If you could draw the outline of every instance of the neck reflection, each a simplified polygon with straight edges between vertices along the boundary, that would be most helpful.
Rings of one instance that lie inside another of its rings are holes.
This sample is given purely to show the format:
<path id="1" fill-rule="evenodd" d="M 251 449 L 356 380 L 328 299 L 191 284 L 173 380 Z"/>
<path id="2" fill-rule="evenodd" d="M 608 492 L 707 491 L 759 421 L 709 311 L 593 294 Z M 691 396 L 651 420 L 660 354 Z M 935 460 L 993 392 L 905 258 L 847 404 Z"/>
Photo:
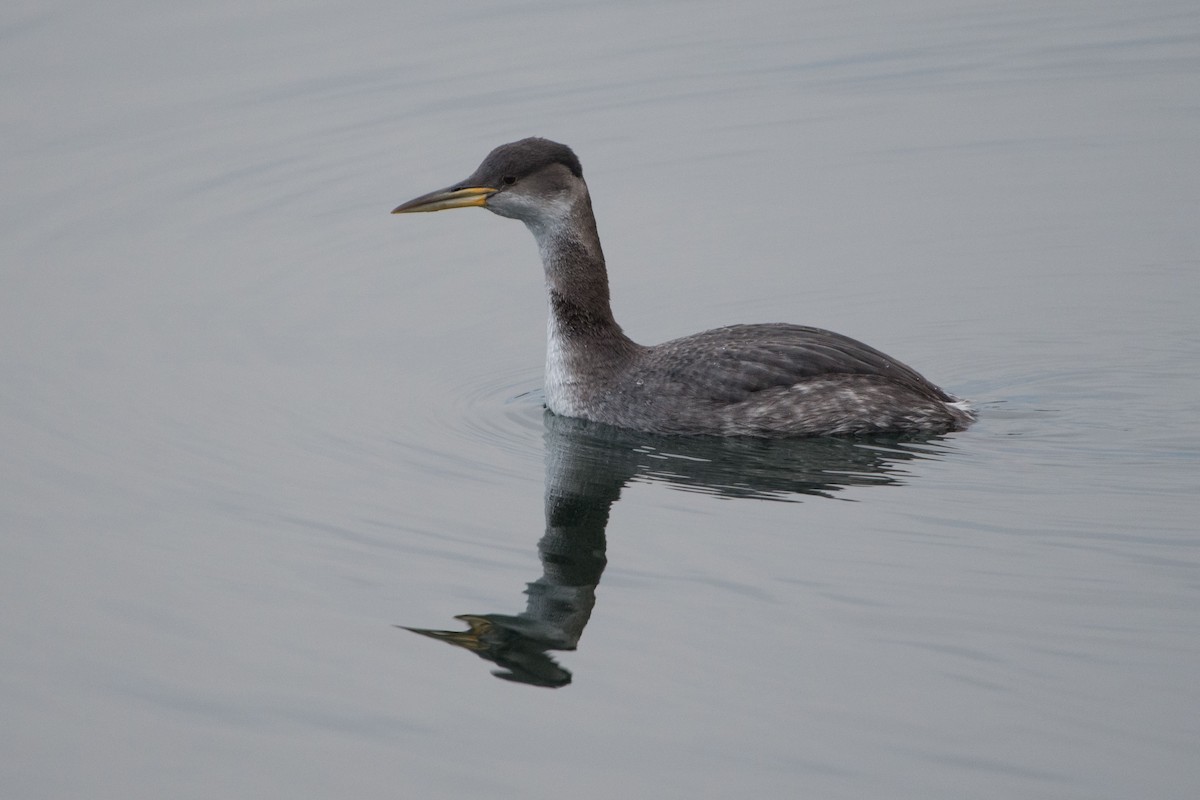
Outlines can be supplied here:
<path id="1" fill-rule="evenodd" d="M 606 564 L 606 531 L 611 507 L 630 480 L 668 483 L 672 488 L 726 497 L 797 502 L 809 497 L 831 497 L 850 486 L 894 485 L 903 483 L 905 462 L 939 456 L 943 437 L 874 437 L 867 439 L 826 438 L 778 440 L 661 437 L 622 430 L 546 413 L 545 532 L 536 545 L 544 574 L 526 585 L 526 609 L 518 614 L 463 614 L 455 617 L 469 626 L 465 632 L 396 626 L 464 648 L 501 668 L 491 673 L 503 680 L 554 688 L 570 684 L 573 675 L 550 655 L 551 651 L 575 651 L 595 606 L 596 590 Z"/>

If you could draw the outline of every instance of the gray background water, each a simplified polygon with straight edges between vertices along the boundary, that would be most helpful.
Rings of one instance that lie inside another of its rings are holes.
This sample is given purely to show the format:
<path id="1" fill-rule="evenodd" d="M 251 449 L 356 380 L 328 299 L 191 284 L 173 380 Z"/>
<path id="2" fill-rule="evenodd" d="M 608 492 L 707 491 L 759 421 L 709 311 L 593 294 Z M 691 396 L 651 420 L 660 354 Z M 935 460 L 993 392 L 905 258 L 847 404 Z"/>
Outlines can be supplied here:
<path id="1" fill-rule="evenodd" d="M 457 3 L 17 2 L 0 9 L 0 795 L 12 798 L 638 797 L 1193 798 L 1200 786 L 1200 561 L 1196 491 L 1200 482 L 1200 11 L 1194 2 L 838 3 Z M 573 144 L 585 164 L 610 265 L 616 314 L 631 335 L 648 343 L 734 321 L 795 321 L 832 328 L 884 348 L 982 409 L 972 430 L 930 442 L 680 446 L 548 428 L 539 404 L 545 309 L 536 250 L 523 226 L 475 210 L 393 219 L 394 204 L 466 176 L 493 145 L 535 133 Z M 498 680 L 471 653 L 391 626 L 462 630 L 454 614 L 518 615 L 572 609 L 553 659 L 572 679 L 553 691 Z M 555 542 L 574 548 L 581 577 L 561 578 Z"/>

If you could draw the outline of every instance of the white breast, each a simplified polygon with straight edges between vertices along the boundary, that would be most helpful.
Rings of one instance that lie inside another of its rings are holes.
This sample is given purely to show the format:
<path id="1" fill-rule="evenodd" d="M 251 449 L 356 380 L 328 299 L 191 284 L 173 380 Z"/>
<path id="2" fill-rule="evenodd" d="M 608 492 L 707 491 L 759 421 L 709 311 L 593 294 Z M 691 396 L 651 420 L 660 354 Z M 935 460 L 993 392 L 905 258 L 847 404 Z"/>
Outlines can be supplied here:
<path id="1" fill-rule="evenodd" d="M 578 417 L 583 416 L 581 403 L 578 394 L 578 387 L 571 369 L 564 339 L 553 314 L 548 315 L 546 359 L 544 386 L 547 406 L 555 413 L 563 416 Z"/>

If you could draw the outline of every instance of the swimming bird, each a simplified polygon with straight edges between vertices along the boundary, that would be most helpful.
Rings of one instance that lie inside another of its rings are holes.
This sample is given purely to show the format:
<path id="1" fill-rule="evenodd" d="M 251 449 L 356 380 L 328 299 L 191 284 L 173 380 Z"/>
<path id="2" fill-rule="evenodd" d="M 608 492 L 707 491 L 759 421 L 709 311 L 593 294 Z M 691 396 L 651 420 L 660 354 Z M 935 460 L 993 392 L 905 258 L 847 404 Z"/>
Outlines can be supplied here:
<path id="1" fill-rule="evenodd" d="M 936 433 L 965 428 L 975 418 L 968 405 L 939 388 L 906 365 L 854 339 L 822 329 L 784 323 L 736 325 L 719 328 L 651 346 L 637 344 L 622 331 L 611 310 L 608 278 L 589 193 L 578 157 L 568 146 L 541 138 L 528 138 L 496 147 L 469 177 L 447 188 L 422 195 L 393 209 L 396 214 L 476 207 L 523 222 L 535 237 L 543 265 L 549 304 L 545 382 L 546 406 L 555 414 L 656 434 L 772 437 L 888 433 Z"/>

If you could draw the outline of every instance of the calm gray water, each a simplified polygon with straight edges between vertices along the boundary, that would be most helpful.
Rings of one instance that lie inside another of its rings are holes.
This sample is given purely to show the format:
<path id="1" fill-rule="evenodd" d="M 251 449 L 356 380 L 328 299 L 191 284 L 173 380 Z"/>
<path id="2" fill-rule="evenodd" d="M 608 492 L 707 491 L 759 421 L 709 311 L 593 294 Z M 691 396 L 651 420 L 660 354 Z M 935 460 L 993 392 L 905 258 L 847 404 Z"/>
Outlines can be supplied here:
<path id="1" fill-rule="evenodd" d="M 397 3 L 83 2 L 5 4 L 0 20 L 0 796 L 7 798 L 729 798 L 1194 798 L 1200 789 L 1200 88 L 1200 11 L 1194 2 L 838 3 Z M 524 227 L 479 211 L 390 218 L 396 203 L 466 176 L 493 145 L 535 133 L 573 144 L 584 162 L 609 260 L 617 318 L 647 343 L 730 322 L 793 321 L 829 327 L 881 347 L 980 407 L 972 430 L 926 441 L 684 442 L 625 435 L 543 418 L 540 386 L 545 314 L 537 252 Z"/>

